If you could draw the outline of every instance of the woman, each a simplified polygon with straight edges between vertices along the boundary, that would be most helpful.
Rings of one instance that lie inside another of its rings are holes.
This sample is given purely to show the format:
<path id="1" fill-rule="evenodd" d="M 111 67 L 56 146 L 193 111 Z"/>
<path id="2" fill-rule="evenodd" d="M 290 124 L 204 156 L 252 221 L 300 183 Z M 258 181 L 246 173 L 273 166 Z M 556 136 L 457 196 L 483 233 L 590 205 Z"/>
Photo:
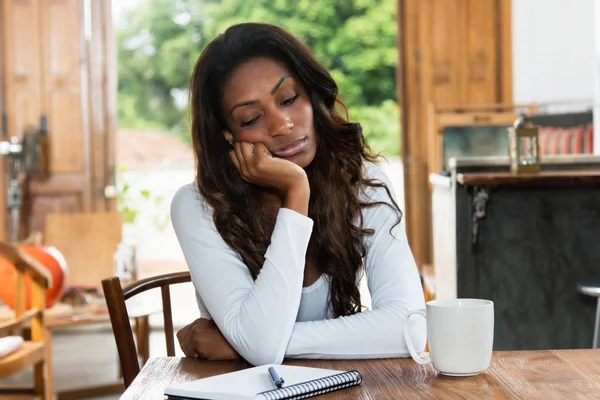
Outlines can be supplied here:
<path id="1" fill-rule="evenodd" d="M 191 78 L 192 135 L 197 165 L 196 183 L 186 185 L 176 193 L 171 206 L 172 221 L 192 276 L 202 318 L 178 331 L 178 338 L 185 355 L 214 359 L 242 358 L 255 365 L 281 362 L 284 357 L 307 358 L 368 358 L 409 356 L 402 334 L 403 318 L 410 309 L 424 308 L 424 297 L 416 266 L 400 222 L 401 214 L 392 194 L 390 183 L 369 152 L 359 124 L 348 122 L 335 107 L 340 105 L 336 83 L 305 46 L 286 31 L 272 25 L 249 23 L 233 26 L 210 43 L 199 58 Z M 365 271 L 373 308 L 363 312 L 358 284 Z M 425 346 L 425 321 L 415 321 L 412 333 L 418 349 Z"/>

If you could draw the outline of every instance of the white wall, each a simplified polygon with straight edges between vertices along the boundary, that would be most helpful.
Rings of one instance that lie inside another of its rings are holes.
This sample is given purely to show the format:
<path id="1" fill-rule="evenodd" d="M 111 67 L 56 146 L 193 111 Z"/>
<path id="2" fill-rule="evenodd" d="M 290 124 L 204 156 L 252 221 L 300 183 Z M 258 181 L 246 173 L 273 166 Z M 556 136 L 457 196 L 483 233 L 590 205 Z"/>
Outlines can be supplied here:
<path id="1" fill-rule="evenodd" d="M 513 70 L 513 89 L 515 103 L 578 102 L 587 102 L 589 107 L 593 104 L 594 92 L 594 69 L 596 56 L 594 50 L 594 0 L 512 0 Z"/>

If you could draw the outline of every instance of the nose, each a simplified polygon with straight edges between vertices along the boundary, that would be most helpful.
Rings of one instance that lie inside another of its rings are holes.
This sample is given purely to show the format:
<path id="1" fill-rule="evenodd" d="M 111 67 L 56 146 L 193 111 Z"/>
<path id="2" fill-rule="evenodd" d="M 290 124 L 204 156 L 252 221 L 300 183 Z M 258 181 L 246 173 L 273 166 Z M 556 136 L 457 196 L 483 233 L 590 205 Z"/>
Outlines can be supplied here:
<path id="1" fill-rule="evenodd" d="M 290 133 L 294 125 L 291 119 L 284 113 L 276 113 L 271 116 L 269 134 L 272 136 L 286 135 Z"/>

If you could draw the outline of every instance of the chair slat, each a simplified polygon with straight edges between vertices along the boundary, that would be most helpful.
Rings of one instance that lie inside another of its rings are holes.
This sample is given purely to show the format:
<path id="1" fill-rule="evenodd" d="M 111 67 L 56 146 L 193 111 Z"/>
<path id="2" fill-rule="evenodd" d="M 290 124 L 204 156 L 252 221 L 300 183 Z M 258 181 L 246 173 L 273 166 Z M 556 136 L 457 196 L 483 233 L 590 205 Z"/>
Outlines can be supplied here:
<path id="1" fill-rule="evenodd" d="M 166 339 L 167 355 L 171 357 L 175 356 L 174 341 L 172 311 L 170 293 L 170 286 L 162 286 L 161 291 L 163 307 L 163 312 L 164 328 Z"/>
<path id="2" fill-rule="evenodd" d="M 23 272 L 17 269 L 16 271 L 15 280 L 16 289 L 15 298 L 15 316 L 18 318 L 24 314 L 26 310 L 26 298 L 25 281 L 25 277 Z"/>
<path id="3" fill-rule="evenodd" d="M 167 285 L 172 285 L 181 283 L 190 282 L 190 277 L 189 272 L 174 272 L 176 273 L 171 273 L 154 276 L 138 280 L 126 286 L 123 290 L 124 298 L 126 300 L 138 294 L 154 288 L 161 287 Z"/>
<path id="4" fill-rule="evenodd" d="M 36 282 L 34 281 L 31 286 L 31 299 L 32 307 L 41 310 L 45 310 L 45 289 Z M 44 328 L 41 314 L 39 314 L 31 320 L 31 337 L 34 342 L 43 342 L 45 338 Z"/>
<path id="5" fill-rule="evenodd" d="M 138 361 L 130 323 L 122 290 L 119 278 L 113 277 L 102 281 L 102 285 L 106 301 L 115 338 L 124 380 L 125 386 L 128 387 L 139 372 L 140 368 Z"/>
<path id="6" fill-rule="evenodd" d="M 11 335 L 18 330 L 22 330 L 25 326 L 29 324 L 32 319 L 41 316 L 41 311 L 38 309 L 28 309 L 22 316 L 18 318 L 8 320 L 0 323 L 0 337 Z"/>
<path id="7" fill-rule="evenodd" d="M 122 369 L 125 387 L 128 387 L 140 371 L 140 367 L 134 342 L 132 330 L 126 308 L 125 300 L 151 289 L 160 288 L 163 308 L 164 328 L 168 356 L 175 356 L 174 334 L 170 290 L 170 285 L 182 283 L 191 281 L 189 272 L 177 272 L 150 277 L 136 281 L 122 288 L 119 279 L 115 277 L 104 279 L 102 283 L 115 339 Z"/>

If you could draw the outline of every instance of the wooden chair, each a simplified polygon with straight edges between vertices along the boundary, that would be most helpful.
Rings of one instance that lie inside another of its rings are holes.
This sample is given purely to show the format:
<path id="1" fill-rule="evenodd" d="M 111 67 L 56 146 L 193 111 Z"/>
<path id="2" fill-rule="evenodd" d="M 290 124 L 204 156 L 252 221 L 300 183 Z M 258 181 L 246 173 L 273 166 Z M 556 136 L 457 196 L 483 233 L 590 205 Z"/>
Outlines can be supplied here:
<path id="1" fill-rule="evenodd" d="M 102 285 L 109 312 L 110 318 L 119 356 L 125 387 L 129 387 L 131 383 L 140 371 L 140 366 L 136 349 L 129 317 L 125 301 L 148 290 L 160 287 L 163 307 L 164 332 L 166 339 L 167 356 L 175 356 L 174 337 L 170 291 L 170 285 L 191 282 L 190 274 L 186 271 L 154 276 L 133 282 L 122 288 L 119 278 L 113 277 L 102 280 Z"/>
<path id="2" fill-rule="evenodd" d="M 45 289 L 51 287 L 52 282 L 51 273 L 37 261 L 21 251 L 17 247 L 4 243 L 0 243 L 0 256 L 11 262 L 16 268 L 16 296 L 15 319 L 0 323 L 0 337 L 21 333 L 26 328 L 30 328 L 31 340 L 26 340 L 21 348 L 15 352 L 0 359 L 0 380 L 32 367 L 34 374 L 34 385 L 32 389 L 28 388 L 0 388 L 0 398 L 15 398 L 19 395 L 49 400 L 54 398 L 52 382 L 51 348 L 50 337 L 44 321 L 45 301 Z M 29 276 L 31 281 L 30 296 L 31 308 L 26 310 L 26 291 L 25 276 Z"/>

